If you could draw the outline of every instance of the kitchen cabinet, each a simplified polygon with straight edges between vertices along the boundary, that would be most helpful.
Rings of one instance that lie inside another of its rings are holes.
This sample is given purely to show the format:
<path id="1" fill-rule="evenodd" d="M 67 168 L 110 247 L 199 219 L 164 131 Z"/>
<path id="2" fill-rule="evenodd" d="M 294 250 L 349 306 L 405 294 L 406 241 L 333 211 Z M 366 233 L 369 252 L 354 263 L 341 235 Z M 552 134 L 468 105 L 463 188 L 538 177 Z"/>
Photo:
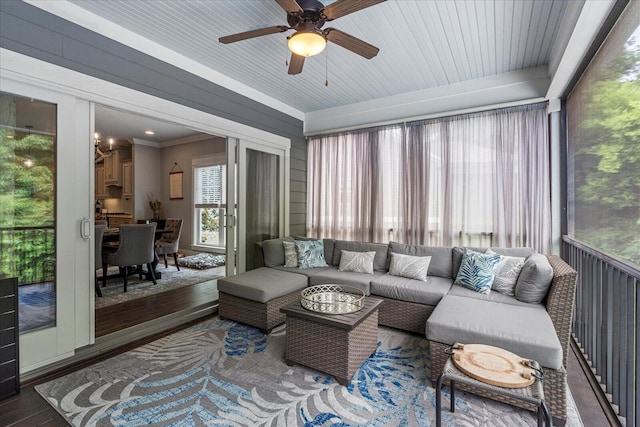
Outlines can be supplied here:
<path id="1" fill-rule="evenodd" d="M 133 165 L 131 161 L 126 162 L 122 163 L 122 197 L 133 197 Z"/>
<path id="2" fill-rule="evenodd" d="M 117 150 L 112 151 L 110 156 L 104 158 L 104 163 L 105 177 L 104 181 L 106 186 L 115 186 L 122 187 L 121 157 L 120 152 Z"/>
<path id="3" fill-rule="evenodd" d="M 95 165 L 95 199 L 101 199 L 108 198 L 109 196 L 108 190 L 105 184 L 105 169 L 104 165 Z"/>
<path id="4" fill-rule="evenodd" d="M 133 223 L 133 219 L 131 215 L 108 215 L 108 224 L 110 228 L 119 228 L 121 225 L 126 224 L 131 224 Z"/>

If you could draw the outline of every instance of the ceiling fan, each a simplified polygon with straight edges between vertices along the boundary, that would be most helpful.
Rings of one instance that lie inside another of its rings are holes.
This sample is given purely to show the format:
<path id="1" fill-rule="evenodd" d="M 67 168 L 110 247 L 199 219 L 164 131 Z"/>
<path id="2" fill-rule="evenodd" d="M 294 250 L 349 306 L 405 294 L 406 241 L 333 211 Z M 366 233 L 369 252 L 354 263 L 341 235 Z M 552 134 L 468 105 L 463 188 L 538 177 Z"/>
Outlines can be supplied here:
<path id="1" fill-rule="evenodd" d="M 305 58 L 320 53 L 329 41 L 368 59 L 375 57 L 380 49 L 355 37 L 334 28 L 321 29 L 325 23 L 380 3 L 386 0 L 338 0 L 325 7 L 322 3 L 316 0 L 275 0 L 287 13 L 287 21 L 289 25 L 273 26 L 239 33 L 219 38 L 219 42 L 226 44 L 248 39 L 287 31 L 292 29 L 296 31 L 293 35 L 288 38 L 288 45 L 292 53 L 289 65 L 288 74 L 299 74 L 302 70 Z"/>

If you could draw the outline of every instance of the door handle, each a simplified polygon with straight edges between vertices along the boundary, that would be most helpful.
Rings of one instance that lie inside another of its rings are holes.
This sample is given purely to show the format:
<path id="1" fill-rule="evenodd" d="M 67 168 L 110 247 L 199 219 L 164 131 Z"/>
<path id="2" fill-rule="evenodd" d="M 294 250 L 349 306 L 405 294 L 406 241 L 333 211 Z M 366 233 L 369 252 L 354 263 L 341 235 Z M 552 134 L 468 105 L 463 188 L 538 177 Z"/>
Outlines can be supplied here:
<path id="1" fill-rule="evenodd" d="M 81 237 L 86 240 L 89 240 L 91 236 L 90 233 L 90 229 L 91 221 L 89 218 L 85 217 L 81 220 L 80 229 Z"/>

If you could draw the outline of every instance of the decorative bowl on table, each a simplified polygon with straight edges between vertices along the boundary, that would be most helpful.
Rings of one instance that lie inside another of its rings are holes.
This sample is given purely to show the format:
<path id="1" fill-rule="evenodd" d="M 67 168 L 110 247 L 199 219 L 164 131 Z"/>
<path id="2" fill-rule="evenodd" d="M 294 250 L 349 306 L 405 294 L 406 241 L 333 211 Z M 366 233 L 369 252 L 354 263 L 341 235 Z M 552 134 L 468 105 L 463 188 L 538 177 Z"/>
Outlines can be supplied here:
<path id="1" fill-rule="evenodd" d="M 312 311 L 325 314 L 345 314 L 357 312 L 364 307 L 364 302 L 365 294 L 363 290 L 351 287 L 333 284 L 325 284 L 308 287 L 301 292 L 301 305 L 305 308 Z"/>

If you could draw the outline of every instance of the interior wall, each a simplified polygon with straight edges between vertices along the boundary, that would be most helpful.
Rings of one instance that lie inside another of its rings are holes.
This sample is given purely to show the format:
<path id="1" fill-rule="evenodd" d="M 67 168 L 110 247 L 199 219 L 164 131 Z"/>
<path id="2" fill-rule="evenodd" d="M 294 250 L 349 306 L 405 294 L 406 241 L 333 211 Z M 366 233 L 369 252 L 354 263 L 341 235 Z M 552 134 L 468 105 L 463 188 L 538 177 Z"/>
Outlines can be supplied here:
<path id="1" fill-rule="evenodd" d="M 0 47 L 164 99 L 290 139 L 292 144 L 290 227 L 291 234 L 305 234 L 305 215 L 298 213 L 305 210 L 306 200 L 306 154 L 306 140 L 303 134 L 303 121 L 169 64 L 21 1 L 0 1 Z"/>
<path id="2" fill-rule="evenodd" d="M 193 242 L 193 218 L 192 207 L 194 202 L 193 193 L 189 190 L 193 188 L 193 176 L 192 159 L 215 155 L 226 155 L 226 139 L 215 136 L 199 141 L 163 148 L 159 168 L 165 191 L 161 199 L 165 218 L 183 218 L 183 226 L 180 241 L 180 248 L 189 251 Z M 168 192 L 169 186 L 169 173 L 176 163 L 183 171 L 183 199 L 170 200 Z"/>
<path id="3" fill-rule="evenodd" d="M 163 174 L 163 170 L 160 166 L 162 161 L 162 150 L 154 147 L 138 144 L 133 144 L 133 179 L 134 195 L 133 200 L 135 200 L 133 213 L 135 220 L 142 219 L 151 219 L 153 214 L 149 206 L 148 200 L 151 195 L 158 199 L 162 200 Z M 166 215 L 165 210 L 165 202 L 160 216 Z M 168 185 L 168 176 L 166 185 Z"/>

